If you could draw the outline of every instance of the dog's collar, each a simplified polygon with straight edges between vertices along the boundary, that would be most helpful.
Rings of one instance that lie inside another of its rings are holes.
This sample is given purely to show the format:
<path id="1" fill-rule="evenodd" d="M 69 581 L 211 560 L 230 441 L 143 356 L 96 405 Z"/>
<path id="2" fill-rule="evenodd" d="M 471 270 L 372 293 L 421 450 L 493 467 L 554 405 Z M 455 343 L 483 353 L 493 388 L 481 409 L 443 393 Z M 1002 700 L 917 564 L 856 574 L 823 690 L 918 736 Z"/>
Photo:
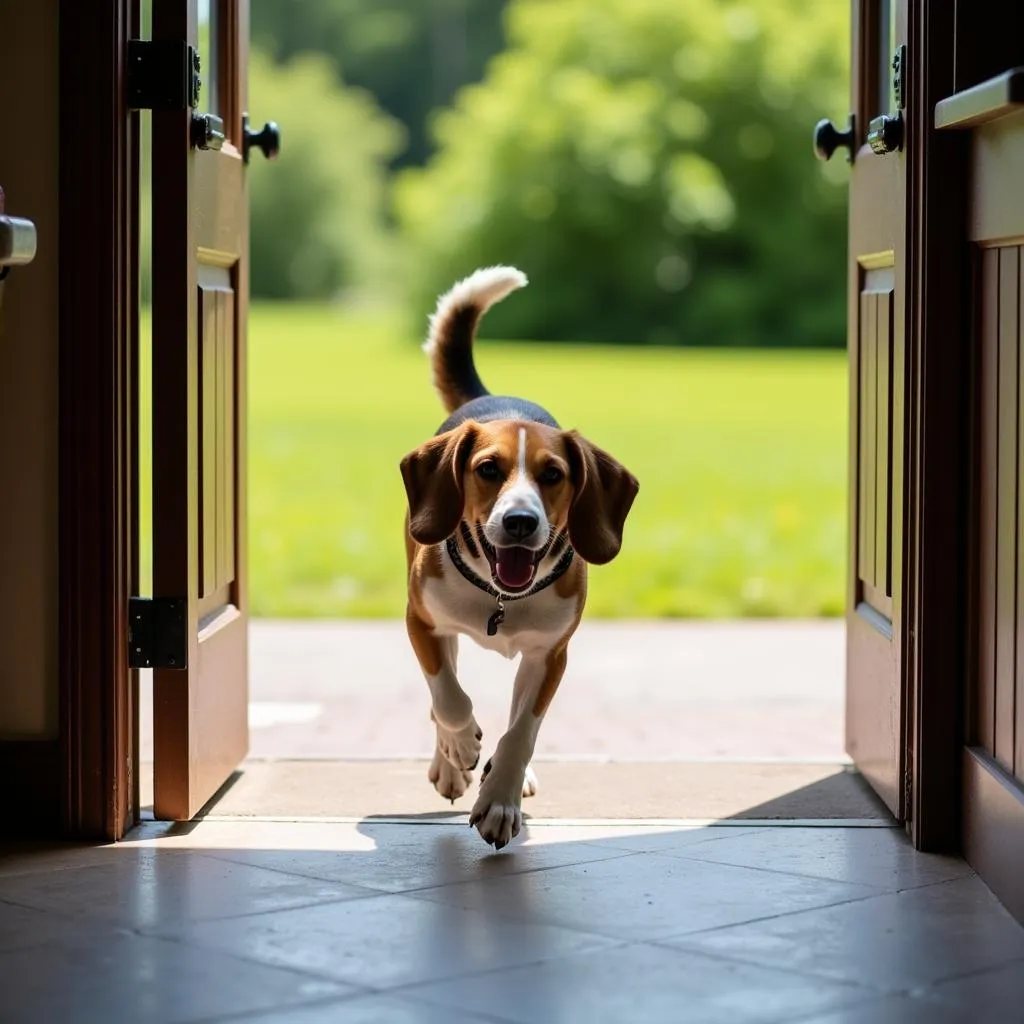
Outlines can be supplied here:
<path id="1" fill-rule="evenodd" d="M 458 547 L 456 537 L 453 533 L 447 540 L 447 549 L 450 559 L 463 577 L 479 589 L 486 593 L 496 601 L 496 610 L 489 618 L 487 624 L 487 635 L 492 636 L 496 635 L 498 627 L 504 619 L 504 603 L 529 597 L 547 588 L 560 578 L 571 566 L 575 553 L 571 546 L 567 545 L 563 554 L 550 573 L 537 582 L 527 590 L 517 593 L 505 593 L 499 590 L 489 581 L 477 575 L 465 561 Z M 472 535 L 466 523 L 462 520 L 460 527 L 468 546 L 472 544 Z M 487 542 L 481 535 L 481 542 Z"/>

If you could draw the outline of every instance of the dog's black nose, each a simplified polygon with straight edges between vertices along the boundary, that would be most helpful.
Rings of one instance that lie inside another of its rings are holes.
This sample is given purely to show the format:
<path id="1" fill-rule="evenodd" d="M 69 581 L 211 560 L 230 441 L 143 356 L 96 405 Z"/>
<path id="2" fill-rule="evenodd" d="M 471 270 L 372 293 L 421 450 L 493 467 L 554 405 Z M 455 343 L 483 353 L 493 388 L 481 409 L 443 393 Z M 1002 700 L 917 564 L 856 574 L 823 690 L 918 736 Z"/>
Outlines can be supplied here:
<path id="1" fill-rule="evenodd" d="M 521 541 L 530 537 L 537 529 L 539 522 L 537 515 L 527 511 L 509 511 L 502 517 L 502 524 L 507 534 L 514 539 Z"/>

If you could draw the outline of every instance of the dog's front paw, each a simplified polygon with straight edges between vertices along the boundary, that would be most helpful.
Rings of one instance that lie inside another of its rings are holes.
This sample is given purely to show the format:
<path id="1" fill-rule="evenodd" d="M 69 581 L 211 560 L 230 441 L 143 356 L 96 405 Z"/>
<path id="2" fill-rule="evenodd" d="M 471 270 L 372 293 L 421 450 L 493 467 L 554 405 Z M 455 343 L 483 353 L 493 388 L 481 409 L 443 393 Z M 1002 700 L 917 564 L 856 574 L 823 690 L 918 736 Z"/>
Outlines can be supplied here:
<path id="1" fill-rule="evenodd" d="M 528 798 L 536 795 L 539 788 L 538 778 L 532 767 L 528 765 L 525 771 L 522 789 L 522 798 Z M 483 769 L 480 781 L 482 786 L 491 771 L 493 759 L 488 759 Z"/>
<path id="2" fill-rule="evenodd" d="M 515 780 L 515 785 L 503 784 L 491 774 L 482 785 L 479 796 L 470 814 L 469 824 L 476 827 L 482 838 L 499 850 L 505 846 L 520 832 L 522 825 L 521 803 L 523 786 L 522 780 Z"/>
<path id="3" fill-rule="evenodd" d="M 453 802 L 464 794 L 471 783 L 472 777 L 470 773 L 452 765 L 440 750 L 436 750 L 428 772 L 428 778 L 438 793 L 446 799 Z"/>
<path id="4" fill-rule="evenodd" d="M 471 718 L 467 726 L 459 730 L 449 730 L 437 724 L 437 748 L 453 767 L 467 772 L 474 770 L 479 762 L 481 749 L 482 731 L 476 722 L 475 718 Z"/>

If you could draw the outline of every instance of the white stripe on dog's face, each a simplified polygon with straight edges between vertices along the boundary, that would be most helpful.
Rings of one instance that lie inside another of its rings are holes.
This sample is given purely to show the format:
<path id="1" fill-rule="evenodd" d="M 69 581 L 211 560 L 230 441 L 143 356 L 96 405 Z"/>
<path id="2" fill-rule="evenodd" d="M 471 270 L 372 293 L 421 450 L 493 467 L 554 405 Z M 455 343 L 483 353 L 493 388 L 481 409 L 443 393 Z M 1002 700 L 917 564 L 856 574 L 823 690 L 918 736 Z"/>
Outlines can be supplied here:
<path id="1" fill-rule="evenodd" d="M 520 545 L 537 551 L 548 543 L 550 529 L 543 501 L 538 486 L 529 473 L 527 461 L 527 428 L 520 427 L 518 433 L 517 468 L 499 496 L 485 525 L 484 532 L 489 542 L 496 547 L 504 547 Z M 506 514 L 514 511 L 530 512 L 537 517 L 538 526 L 533 535 L 523 541 L 510 537 L 503 526 L 503 519 Z"/>

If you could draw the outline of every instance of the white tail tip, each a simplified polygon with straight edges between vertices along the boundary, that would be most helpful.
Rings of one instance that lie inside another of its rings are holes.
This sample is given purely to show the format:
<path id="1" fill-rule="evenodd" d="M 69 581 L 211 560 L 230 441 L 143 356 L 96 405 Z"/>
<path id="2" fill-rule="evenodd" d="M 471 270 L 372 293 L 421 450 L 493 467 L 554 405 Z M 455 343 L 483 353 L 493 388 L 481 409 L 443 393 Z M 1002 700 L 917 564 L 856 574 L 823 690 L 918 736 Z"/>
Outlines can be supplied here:
<path id="1" fill-rule="evenodd" d="M 513 267 L 499 265 L 479 269 L 457 283 L 448 291 L 439 297 L 435 312 L 430 318 L 430 329 L 424 348 L 426 352 L 431 352 L 436 343 L 436 327 L 442 323 L 446 315 L 456 309 L 466 307 L 475 307 L 481 314 L 510 293 L 527 285 L 528 281 L 525 273 Z"/>

